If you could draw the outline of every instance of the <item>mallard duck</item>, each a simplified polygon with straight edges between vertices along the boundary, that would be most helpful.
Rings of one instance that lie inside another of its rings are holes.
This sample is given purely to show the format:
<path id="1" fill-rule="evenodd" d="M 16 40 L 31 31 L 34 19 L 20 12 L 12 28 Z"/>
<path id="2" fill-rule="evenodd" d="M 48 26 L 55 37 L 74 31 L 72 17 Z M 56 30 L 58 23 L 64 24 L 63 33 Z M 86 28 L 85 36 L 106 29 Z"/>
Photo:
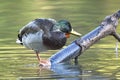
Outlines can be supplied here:
<path id="1" fill-rule="evenodd" d="M 61 20 L 57 22 L 56 20 L 49 18 L 48 19 L 44 18 L 40 18 L 36 19 L 30 22 L 22 28 L 19 31 L 18 36 L 18 40 L 17 38 L 16 43 L 18 43 L 26 47 L 26 48 L 34 50 L 37 56 L 39 62 L 41 61 L 40 58 L 39 54 L 38 53 L 48 50 L 53 50 L 62 48 L 66 43 L 67 38 L 69 38 L 71 33 L 72 34 L 73 34 L 77 36 L 81 36 L 81 34 L 74 31 L 71 26 L 70 22 L 69 22 L 66 20 Z"/>

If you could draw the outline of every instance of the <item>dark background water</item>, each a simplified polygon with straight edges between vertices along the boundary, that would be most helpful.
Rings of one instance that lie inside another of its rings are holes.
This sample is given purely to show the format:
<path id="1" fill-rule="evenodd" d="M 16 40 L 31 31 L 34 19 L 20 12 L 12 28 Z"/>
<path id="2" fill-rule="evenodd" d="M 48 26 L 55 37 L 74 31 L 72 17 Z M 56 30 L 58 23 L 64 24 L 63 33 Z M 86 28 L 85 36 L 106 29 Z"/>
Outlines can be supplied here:
<path id="1" fill-rule="evenodd" d="M 27 49 L 22 46 L 15 43 L 17 36 L 18 31 L 21 27 L 25 25 L 30 21 L 36 18 L 53 18 L 57 20 L 65 19 L 70 21 L 74 29 L 84 35 L 98 26 L 104 18 L 104 17 L 113 13 L 120 9 L 120 0 L 0 0 L 0 53 L 0 80 L 4 79 L 6 80 L 27 79 L 25 80 L 41 79 L 46 80 L 44 79 L 59 80 L 113 80 L 120 79 L 120 59 L 118 54 L 118 58 L 117 59 L 114 53 L 115 53 L 115 46 L 116 40 L 112 37 L 107 37 L 103 39 L 96 44 L 94 45 L 83 54 L 79 57 L 79 65 L 70 64 L 69 63 L 61 64 L 53 66 L 52 67 L 51 69 L 47 69 L 38 67 L 38 63 L 35 55 L 33 51 Z M 59 50 L 54 50 L 56 51 L 50 51 L 41 53 L 42 58 L 46 58 L 46 59 Z M 71 36 L 66 45 L 70 44 L 71 42 L 77 38 L 78 37 Z M 118 25 L 117 32 L 120 33 L 120 25 Z"/>

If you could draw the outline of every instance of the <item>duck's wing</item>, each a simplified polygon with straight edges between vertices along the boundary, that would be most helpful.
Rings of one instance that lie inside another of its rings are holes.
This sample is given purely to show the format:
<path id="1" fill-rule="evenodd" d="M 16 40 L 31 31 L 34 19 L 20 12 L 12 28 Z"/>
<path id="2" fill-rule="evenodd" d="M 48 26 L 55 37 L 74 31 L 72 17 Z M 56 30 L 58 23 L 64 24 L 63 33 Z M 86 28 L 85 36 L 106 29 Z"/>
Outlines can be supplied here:
<path id="1" fill-rule="evenodd" d="M 49 33 L 51 29 L 56 22 L 54 19 L 50 19 L 50 18 L 47 19 L 41 18 L 37 19 L 36 19 L 30 22 L 22 28 L 20 30 L 18 34 L 18 38 L 22 43 L 22 36 L 25 35 L 29 34 L 30 33 L 35 33 L 42 30 L 44 33 L 44 34 L 49 35 Z"/>
<path id="2" fill-rule="evenodd" d="M 39 28 L 43 30 L 45 36 L 46 35 L 48 37 L 52 36 L 51 35 L 50 32 L 53 31 L 53 27 L 56 23 L 56 21 L 55 20 L 50 18 L 46 19 L 42 19 L 44 18 L 40 19 L 36 19 L 34 20 L 36 25 L 38 25 Z"/>

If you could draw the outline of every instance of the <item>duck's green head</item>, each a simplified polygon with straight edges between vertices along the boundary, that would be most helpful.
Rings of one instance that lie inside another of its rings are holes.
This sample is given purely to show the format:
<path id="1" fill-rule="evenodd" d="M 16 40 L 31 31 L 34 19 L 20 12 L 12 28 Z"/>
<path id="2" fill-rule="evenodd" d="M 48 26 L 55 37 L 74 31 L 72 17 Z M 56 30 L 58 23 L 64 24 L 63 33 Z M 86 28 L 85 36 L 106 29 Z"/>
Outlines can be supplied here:
<path id="1" fill-rule="evenodd" d="M 61 31 L 65 33 L 69 33 L 73 30 L 72 29 L 70 22 L 69 22 L 66 20 L 62 20 L 58 21 L 58 24 L 56 25 L 59 25 L 60 32 Z"/>
<path id="2" fill-rule="evenodd" d="M 71 25 L 69 21 L 65 20 L 62 20 L 58 21 L 56 25 L 54 26 L 62 32 L 66 33 L 67 37 L 70 33 L 71 34 L 78 36 L 81 36 L 81 34 L 73 30 Z"/>

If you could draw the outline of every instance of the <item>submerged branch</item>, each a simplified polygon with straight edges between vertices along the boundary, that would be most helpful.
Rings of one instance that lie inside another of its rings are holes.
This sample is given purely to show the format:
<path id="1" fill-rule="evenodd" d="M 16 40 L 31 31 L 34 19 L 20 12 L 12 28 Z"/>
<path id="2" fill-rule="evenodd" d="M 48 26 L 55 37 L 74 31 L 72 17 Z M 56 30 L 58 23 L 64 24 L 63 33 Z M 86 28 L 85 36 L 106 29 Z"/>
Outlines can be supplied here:
<path id="1" fill-rule="evenodd" d="M 78 61 L 76 61 L 78 56 L 91 46 L 97 42 L 101 39 L 109 35 L 111 35 L 115 37 L 115 39 L 117 39 L 120 43 L 120 35 L 116 33 L 116 29 L 118 24 L 118 20 L 120 17 L 120 10 L 115 13 L 109 16 L 105 17 L 105 18 L 100 25 L 101 26 L 99 26 L 95 29 L 82 37 L 76 40 L 67 47 L 64 49 L 63 49 L 50 57 L 49 59 L 52 65 L 53 64 L 58 63 L 66 61 L 70 61 L 69 60 L 74 58 L 76 63 Z"/>

